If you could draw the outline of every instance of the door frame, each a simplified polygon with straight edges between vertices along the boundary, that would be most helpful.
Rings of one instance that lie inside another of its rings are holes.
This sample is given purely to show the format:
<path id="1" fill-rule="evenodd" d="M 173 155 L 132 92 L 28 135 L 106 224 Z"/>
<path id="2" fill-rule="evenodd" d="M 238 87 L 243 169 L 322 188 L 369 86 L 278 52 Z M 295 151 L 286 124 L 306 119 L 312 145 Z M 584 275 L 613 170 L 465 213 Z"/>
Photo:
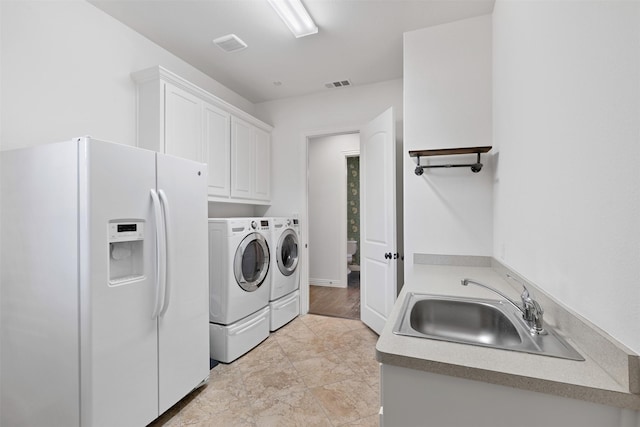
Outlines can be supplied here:
<path id="1" fill-rule="evenodd" d="M 301 173 L 300 180 L 303 184 L 303 212 L 300 213 L 301 224 L 300 231 L 300 243 L 302 247 L 301 256 L 300 285 L 299 283 L 300 295 L 300 314 L 306 314 L 309 310 L 309 252 L 308 250 L 309 238 L 309 160 L 308 156 L 310 140 L 315 138 L 348 134 L 360 134 L 361 125 L 351 125 L 342 127 L 332 128 L 324 130 L 308 131 L 302 134 L 303 141 L 300 159 L 300 169 Z M 345 277 L 346 275 L 346 219 L 343 227 L 345 235 L 344 255 L 345 263 Z M 346 210 L 344 214 L 346 216 Z"/>

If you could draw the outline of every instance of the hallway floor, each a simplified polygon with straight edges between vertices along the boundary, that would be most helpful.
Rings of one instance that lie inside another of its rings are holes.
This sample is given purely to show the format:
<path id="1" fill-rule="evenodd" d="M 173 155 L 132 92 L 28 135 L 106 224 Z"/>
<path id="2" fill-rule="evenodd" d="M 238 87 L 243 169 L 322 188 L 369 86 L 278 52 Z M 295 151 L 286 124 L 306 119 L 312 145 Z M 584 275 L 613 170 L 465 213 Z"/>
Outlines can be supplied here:
<path id="1" fill-rule="evenodd" d="M 344 288 L 310 285 L 309 313 L 352 319 L 360 319 L 360 271 L 352 271 L 348 276 L 348 287 Z"/>
<path id="2" fill-rule="evenodd" d="M 358 320 L 342 319 L 309 314 L 297 318 L 274 333 L 256 348 L 230 364 L 220 364 L 212 369 L 209 384 L 191 393 L 149 426 L 155 427 L 198 426 L 279 426 L 378 426 L 379 396 L 379 366 L 375 358 L 377 335 Z"/>

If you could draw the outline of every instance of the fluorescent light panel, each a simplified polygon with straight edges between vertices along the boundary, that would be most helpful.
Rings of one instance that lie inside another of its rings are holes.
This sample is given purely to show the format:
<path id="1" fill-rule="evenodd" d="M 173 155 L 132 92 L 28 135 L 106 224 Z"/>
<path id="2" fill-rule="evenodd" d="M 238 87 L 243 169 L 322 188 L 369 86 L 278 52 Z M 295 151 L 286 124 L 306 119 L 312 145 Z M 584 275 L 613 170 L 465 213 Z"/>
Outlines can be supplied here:
<path id="1" fill-rule="evenodd" d="M 296 38 L 297 38 L 318 33 L 318 28 L 315 24 L 302 4 L 300 0 L 267 0 L 276 11 L 281 18 L 292 32 Z"/>

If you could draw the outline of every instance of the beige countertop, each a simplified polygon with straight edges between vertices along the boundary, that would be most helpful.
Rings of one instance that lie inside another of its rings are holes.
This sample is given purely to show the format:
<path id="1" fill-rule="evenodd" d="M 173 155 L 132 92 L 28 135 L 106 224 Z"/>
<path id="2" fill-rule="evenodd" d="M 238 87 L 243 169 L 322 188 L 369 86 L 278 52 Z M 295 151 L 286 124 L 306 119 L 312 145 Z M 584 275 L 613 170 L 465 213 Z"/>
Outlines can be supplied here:
<path id="1" fill-rule="evenodd" d="M 402 303 L 408 292 L 493 299 L 502 299 L 497 295 L 478 286 L 461 287 L 460 282 L 462 278 L 471 278 L 494 287 L 518 301 L 519 295 L 503 276 L 490 267 L 470 267 L 415 264 L 405 279 L 405 284 L 395 304 L 376 346 L 377 359 L 381 363 L 535 391 L 629 409 L 640 410 L 640 395 L 629 393 L 629 385 L 618 381 L 579 345 L 578 337 L 567 336 L 556 324 L 553 318 L 545 314 L 545 323 L 549 324 L 573 346 L 587 360 L 575 361 L 545 356 L 421 338 L 395 335 L 392 330 L 400 313 Z"/>

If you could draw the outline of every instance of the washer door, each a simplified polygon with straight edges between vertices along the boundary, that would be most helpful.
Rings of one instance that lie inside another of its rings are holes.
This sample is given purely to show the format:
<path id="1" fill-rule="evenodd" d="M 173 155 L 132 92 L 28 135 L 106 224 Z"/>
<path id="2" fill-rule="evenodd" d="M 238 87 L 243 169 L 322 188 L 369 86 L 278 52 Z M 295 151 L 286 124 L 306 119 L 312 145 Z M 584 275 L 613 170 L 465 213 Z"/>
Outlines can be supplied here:
<path id="1" fill-rule="evenodd" d="M 293 229 L 286 229 L 282 234 L 278 242 L 277 255 L 277 262 L 279 269 L 283 275 L 288 276 L 294 273 L 297 267 L 299 258 L 298 249 L 298 240 L 297 235 Z"/>
<path id="2" fill-rule="evenodd" d="M 246 236 L 237 248 L 234 260 L 234 270 L 235 278 L 239 286 L 245 291 L 252 292 L 258 289 L 264 282 L 268 272 L 270 260 L 270 255 L 268 245 L 264 236 L 255 232 Z"/>

